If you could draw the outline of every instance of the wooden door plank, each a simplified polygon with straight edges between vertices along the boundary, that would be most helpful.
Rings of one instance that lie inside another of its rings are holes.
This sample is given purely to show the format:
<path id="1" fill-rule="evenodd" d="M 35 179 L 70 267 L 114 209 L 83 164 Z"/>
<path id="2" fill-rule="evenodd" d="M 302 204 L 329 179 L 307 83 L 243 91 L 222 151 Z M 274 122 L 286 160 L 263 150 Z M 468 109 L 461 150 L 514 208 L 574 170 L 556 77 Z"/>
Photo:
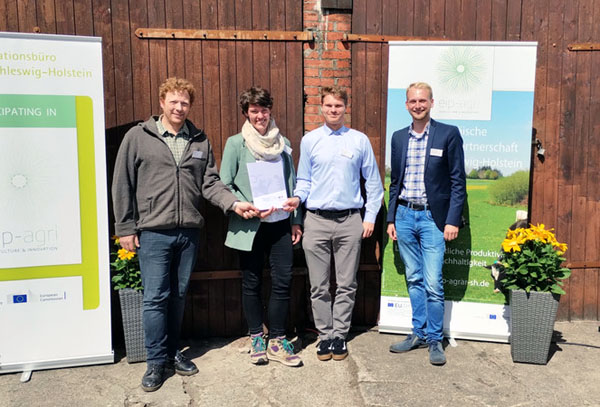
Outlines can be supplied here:
<path id="1" fill-rule="evenodd" d="M 208 280 L 208 302 L 209 306 L 208 317 L 209 321 L 208 322 L 209 331 L 211 336 L 226 336 L 227 333 L 225 321 L 225 306 L 224 302 L 225 294 L 225 284 L 226 280 Z"/>
<path id="2" fill-rule="evenodd" d="M 132 75 L 131 53 L 129 10 L 128 2 L 115 2 L 111 7 L 112 17 L 113 45 L 115 50 L 114 55 L 115 83 L 116 110 L 117 122 L 118 125 L 127 123 L 134 120 L 133 111 Z"/>
<path id="3" fill-rule="evenodd" d="M 414 18 L 415 12 L 415 8 L 413 0 L 391 0 L 397 3 L 397 28 L 393 34 L 397 35 L 401 35 L 408 36 L 414 35 L 414 25 L 415 23 Z"/>
<path id="4" fill-rule="evenodd" d="M 243 329 L 245 325 L 241 311 L 242 307 L 241 296 L 241 279 L 232 279 L 224 282 L 224 309 L 225 331 L 225 336 L 236 336 L 243 335 L 246 333 Z"/>
<path id="5" fill-rule="evenodd" d="M 507 14 L 506 21 L 507 19 L 506 28 L 506 41 L 521 41 L 521 25 L 523 0 L 508 0 L 507 8 L 506 12 Z"/>
<path id="6" fill-rule="evenodd" d="M 600 282 L 599 275 L 599 269 L 584 269 L 584 280 L 583 309 L 582 319 L 587 320 L 598 320 L 600 316 L 598 307 L 599 301 Z"/>
<path id="7" fill-rule="evenodd" d="M 0 31 L 5 31 L 14 32 L 18 31 L 18 11 L 17 0 L 7 0 L 0 2 Z"/>
<path id="8" fill-rule="evenodd" d="M 535 7 L 535 0 L 522 0 L 521 13 L 521 31 L 520 36 L 521 40 L 526 41 L 535 41 L 534 33 L 534 29 L 535 25 L 534 21 Z"/>
<path id="9" fill-rule="evenodd" d="M 238 96 L 243 91 L 253 86 L 253 69 L 255 62 L 253 59 L 253 42 L 241 41 L 235 44 L 236 61 L 238 61 L 238 66 L 236 70 L 236 74 L 237 92 Z M 235 1 L 235 29 L 242 30 L 252 30 L 252 14 L 247 12 L 251 8 L 252 0 Z M 234 123 L 237 129 L 241 129 L 246 118 L 241 113 L 240 107 L 236 103 L 237 112 Z"/>
<path id="10" fill-rule="evenodd" d="M 585 195 L 587 188 L 587 177 L 588 157 L 587 153 L 589 147 L 590 125 L 591 74 L 592 70 L 591 61 L 591 52 L 577 52 L 576 57 L 576 69 L 575 88 L 570 91 L 574 93 L 575 102 L 573 132 L 568 143 L 572 145 L 571 151 L 572 157 L 572 182 L 573 186 L 571 199 L 572 211 L 571 221 L 573 225 L 570 235 L 568 257 L 572 261 L 586 261 L 585 247 L 586 233 L 582 233 L 576 225 L 587 225 L 587 199 Z M 593 34 L 593 13 L 591 0 L 580 0 L 578 12 L 578 32 L 576 37 L 578 41 L 590 41 Z"/>
<path id="11" fill-rule="evenodd" d="M 507 18 L 507 7 L 506 0 L 492 0 L 491 27 L 491 39 L 494 41 L 502 41 L 506 40 Z"/>
<path id="12" fill-rule="evenodd" d="M 75 33 L 78 35 L 93 36 L 93 28 L 92 5 L 92 0 L 74 0 L 73 6 L 74 18 L 74 23 Z"/>
<path id="13" fill-rule="evenodd" d="M 279 128 L 283 133 L 287 128 L 287 121 L 285 105 L 286 97 L 286 71 L 287 67 L 286 54 L 286 44 L 282 42 L 271 42 L 269 49 L 270 82 L 269 88 L 273 97 L 278 103 L 277 108 L 274 109 L 273 115 Z M 285 2 L 281 1 L 271 1 L 269 8 L 269 13 L 270 29 L 281 30 L 285 30 L 285 21 L 286 17 Z"/>
<path id="14" fill-rule="evenodd" d="M 192 334 L 194 338 L 207 337 L 212 335 L 209 324 L 209 281 L 198 281 L 192 280 L 190 283 L 190 290 L 192 294 L 192 321 L 193 319 L 192 328 Z"/>
<path id="15" fill-rule="evenodd" d="M 429 28 L 428 35 L 435 37 L 441 37 L 445 35 L 445 0 L 430 0 L 429 13 Z M 455 0 L 447 0 L 450 1 L 457 1 Z"/>
<path id="16" fill-rule="evenodd" d="M 533 126 L 536 132 L 536 137 L 541 140 L 545 141 L 546 135 L 546 117 L 547 111 L 546 107 L 547 95 L 546 87 L 548 67 L 548 6 L 547 2 L 535 2 L 534 13 L 534 38 L 538 41 L 537 56 L 536 79 L 534 95 L 534 105 Z M 530 220 L 535 223 L 543 222 L 544 192 L 544 184 L 543 180 L 544 166 L 537 158 L 534 158 L 532 168 L 533 174 L 533 178 L 530 208 L 531 209 Z"/>
<path id="17" fill-rule="evenodd" d="M 39 17 L 38 20 L 38 26 L 40 30 L 40 33 L 53 34 L 57 34 L 56 25 L 56 16 L 54 0 L 36 0 L 36 13 Z"/>
<path id="18" fill-rule="evenodd" d="M 165 40 L 149 40 L 149 61 L 150 91 L 151 95 L 157 95 L 150 98 L 151 112 L 154 114 L 160 114 L 161 110 L 158 96 L 160 86 L 168 77 L 167 45 Z M 165 12 L 165 0 L 148 0 L 148 25 L 155 27 L 165 27 L 166 23 Z"/>
<path id="19" fill-rule="evenodd" d="M 461 0 L 447 0 L 437 7 L 442 7 L 442 12 L 444 16 L 443 21 L 444 25 L 442 26 L 443 30 L 441 35 L 443 35 L 451 40 L 459 40 L 461 27 L 459 21 L 463 12 L 462 8 L 462 4 Z M 439 34 L 436 36 L 440 36 Z"/>
<path id="20" fill-rule="evenodd" d="M 366 84 L 366 77 L 367 73 L 366 68 L 367 59 L 366 61 L 367 44 L 363 43 L 353 43 L 351 47 L 352 61 L 352 82 L 350 103 L 351 109 L 351 124 L 354 129 L 366 129 L 366 96 L 367 91 Z M 352 29 L 354 33 L 365 33 L 367 30 L 367 22 L 366 18 L 367 0 L 355 0 L 354 5 L 352 19 Z"/>
<path id="21" fill-rule="evenodd" d="M 300 143 L 304 132 L 303 123 L 304 102 L 303 95 L 303 65 L 302 44 L 296 43 L 288 43 L 286 46 L 286 59 L 287 63 L 286 74 L 286 93 L 285 97 L 287 122 L 286 135 L 290 140 L 293 151 L 292 155 L 296 164 L 296 170 L 299 157 L 300 147 Z"/>
<path id="22" fill-rule="evenodd" d="M 413 23 L 413 35 L 421 37 L 430 35 L 430 0 L 414 0 Z"/>
<path id="23" fill-rule="evenodd" d="M 30 33 L 34 32 L 36 27 L 38 26 L 38 22 L 36 16 L 36 0 L 19 0 L 17 3 L 17 12 L 18 30 L 19 32 Z"/>
<path id="24" fill-rule="evenodd" d="M 55 1 L 56 15 L 56 32 L 59 34 L 64 34 L 73 35 L 76 33 L 75 28 L 75 21 L 74 6 L 72 1 Z"/>
<path id="25" fill-rule="evenodd" d="M 557 195 L 558 191 L 557 184 L 560 153 L 558 142 L 560 115 L 561 85 L 561 51 L 558 45 L 562 43 L 563 33 L 563 18 L 564 8 L 559 0 L 554 0 L 549 3 L 548 24 L 548 65 L 546 91 L 547 95 L 546 129 L 544 133 L 546 153 L 545 169 L 542 180 L 544 187 L 543 222 L 547 225 L 556 227 L 557 222 Z M 571 277 L 568 283 L 569 289 L 564 297 L 568 306 L 568 314 L 565 319 L 571 319 L 571 303 L 570 286 L 577 283 L 577 277 Z"/>
<path id="26" fill-rule="evenodd" d="M 481 41 L 488 41 L 492 39 L 492 0 L 477 0 L 476 17 L 476 40 Z"/>
<path id="27" fill-rule="evenodd" d="M 567 44 L 577 40 L 577 4 L 572 2 L 565 5 L 563 20 L 563 34 L 561 47 L 564 51 L 561 56 L 562 62 L 560 101 L 560 108 L 561 112 L 558 133 L 559 160 L 558 167 L 557 191 L 558 197 L 556 230 L 559 241 L 571 241 L 573 178 L 574 155 L 580 148 L 573 143 L 575 125 L 576 95 L 576 82 L 575 84 L 577 54 L 567 51 Z M 583 300 L 585 280 L 583 272 L 580 277 L 571 281 L 569 294 L 571 298 L 570 305 L 570 319 L 583 319 Z M 570 253 L 567 253 L 567 258 L 570 259 Z"/>
<path id="28" fill-rule="evenodd" d="M 380 11 L 382 18 L 381 29 L 381 33 L 385 35 L 398 35 L 400 20 L 404 20 L 405 18 L 404 14 L 408 14 L 405 9 L 400 9 L 398 0 L 382 0 L 382 6 Z M 399 15 L 398 9 L 402 10 L 403 17 L 401 17 Z"/>
<path id="29" fill-rule="evenodd" d="M 93 0 L 93 9 L 94 35 L 102 37 L 103 70 L 105 117 L 105 126 L 108 128 L 116 126 L 116 110 L 115 87 L 115 76 L 113 48 L 113 42 L 110 9 L 110 0 Z"/>
<path id="30" fill-rule="evenodd" d="M 167 61 L 167 75 L 170 77 L 185 77 L 185 56 L 184 49 L 186 41 L 166 41 Z M 183 28 L 183 0 L 171 0 L 169 1 L 165 1 L 165 16 L 166 28 Z"/>
<path id="31" fill-rule="evenodd" d="M 458 30 L 458 39 L 463 40 L 475 40 L 477 35 L 477 6 L 478 0 L 461 0 L 461 10 L 459 15 Z"/>
<path id="32" fill-rule="evenodd" d="M 158 99 L 158 93 L 152 91 L 150 84 L 150 77 L 149 68 L 150 60 L 149 41 L 145 40 L 141 40 L 132 35 L 131 40 L 132 81 L 133 107 L 133 115 L 135 119 L 142 120 L 148 119 L 152 113 L 159 113 L 158 111 L 152 112 L 152 100 Z M 148 14 L 146 6 L 146 0 L 130 0 L 130 32 L 134 32 L 137 28 L 148 25 Z"/>
<path id="33" fill-rule="evenodd" d="M 204 108 L 203 71 L 202 67 L 204 62 L 202 52 L 202 43 L 198 41 L 184 41 L 185 70 L 184 76 L 194 84 L 196 94 L 194 104 L 190 114 L 190 120 L 199 128 L 204 128 Z M 200 3 L 196 1 L 184 1 L 183 16 L 183 27 L 187 29 L 198 28 L 201 24 L 201 14 Z"/>

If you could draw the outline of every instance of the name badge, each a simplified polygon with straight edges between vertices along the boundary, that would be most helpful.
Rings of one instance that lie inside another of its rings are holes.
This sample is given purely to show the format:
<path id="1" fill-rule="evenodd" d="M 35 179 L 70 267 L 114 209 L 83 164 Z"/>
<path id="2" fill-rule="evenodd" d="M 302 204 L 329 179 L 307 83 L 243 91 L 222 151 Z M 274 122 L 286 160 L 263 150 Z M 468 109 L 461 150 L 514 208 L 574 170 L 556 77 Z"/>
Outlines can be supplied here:
<path id="1" fill-rule="evenodd" d="M 200 159 L 204 158 L 204 152 L 200 150 L 195 150 L 197 151 L 193 151 L 192 156 L 192 158 Z"/>
<path id="2" fill-rule="evenodd" d="M 284 152 L 288 154 L 288 155 L 292 155 L 292 151 L 293 151 L 291 147 L 286 145 L 284 147 Z"/>
<path id="3" fill-rule="evenodd" d="M 341 155 L 347 158 L 351 159 L 353 156 L 352 152 L 348 150 L 342 150 L 341 153 Z"/>
<path id="4" fill-rule="evenodd" d="M 443 150 L 441 149 L 431 148 L 430 151 L 430 155 L 433 156 L 438 157 L 442 157 L 443 155 Z"/>

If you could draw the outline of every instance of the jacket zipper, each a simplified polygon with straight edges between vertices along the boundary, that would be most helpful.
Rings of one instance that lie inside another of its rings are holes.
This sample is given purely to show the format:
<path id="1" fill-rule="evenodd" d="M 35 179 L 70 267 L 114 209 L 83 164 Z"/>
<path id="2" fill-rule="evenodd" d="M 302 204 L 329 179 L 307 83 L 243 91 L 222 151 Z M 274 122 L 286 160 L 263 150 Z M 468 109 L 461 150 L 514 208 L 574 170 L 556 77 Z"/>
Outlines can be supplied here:
<path id="1" fill-rule="evenodd" d="M 156 137 L 163 143 L 169 152 L 174 163 L 176 168 L 175 174 L 176 178 L 176 205 L 177 209 L 176 220 L 176 226 L 180 227 L 182 223 L 181 215 L 182 211 L 182 202 L 180 182 L 180 175 L 179 171 L 180 165 L 189 149 L 191 144 L 197 137 L 201 132 L 192 136 L 188 142 L 183 152 L 179 162 L 175 161 L 175 159 L 171 150 L 167 144 L 162 138 L 152 134 Z"/>
<path id="2" fill-rule="evenodd" d="M 180 172 L 179 174 L 180 164 L 183 162 L 184 158 L 188 152 L 191 144 L 196 139 L 197 135 L 193 135 L 189 140 L 181 156 L 179 163 L 176 163 L 176 170 L 177 192 L 177 209 L 178 207 L 177 216 L 177 226 L 181 228 L 182 222 L 182 217 L 181 215 L 183 211 L 182 204 L 181 190 L 180 181 Z"/>

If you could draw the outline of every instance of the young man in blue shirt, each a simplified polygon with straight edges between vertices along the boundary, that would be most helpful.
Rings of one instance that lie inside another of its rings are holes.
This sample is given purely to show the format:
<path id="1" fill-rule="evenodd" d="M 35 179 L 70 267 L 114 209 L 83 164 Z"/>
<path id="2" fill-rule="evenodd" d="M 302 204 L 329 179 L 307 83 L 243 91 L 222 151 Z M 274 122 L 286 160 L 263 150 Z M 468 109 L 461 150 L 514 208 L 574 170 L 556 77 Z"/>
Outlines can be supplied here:
<path id="1" fill-rule="evenodd" d="M 320 127 L 306 134 L 302 140 L 297 182 L 293 197 L 287 200 L 287 205 L 294 207 L 305 202 L 307 210 L 304 226 L 303 246 L 308 267 L 311 286 L 311 298 L 313 314 L 320 341 L 317 354 L 319 360 L 343 360 L 347 355 L 346 338 L 349 332 L 357 285 L 356 273 L 358 269 L 362 239 L 370 237 L 373 232 L 375 220 L 383 197 L 383 189 L 379 172 L 371 144 L 365 134 L 344 126 L 345 115 L 348 98 L 345 90 L 333 87 L 324 87 L 321 94 L 321 110 L 325 123 Z M 330 281 L 330 262 L 332 252 L 334 257 L 337 288 L 333 306 L 329 289 Z M 367 199 L 365 203 L 361 195 L 360 180 L 364 176 Z M 365 206 L 364 220 L 359 212 Z"/>

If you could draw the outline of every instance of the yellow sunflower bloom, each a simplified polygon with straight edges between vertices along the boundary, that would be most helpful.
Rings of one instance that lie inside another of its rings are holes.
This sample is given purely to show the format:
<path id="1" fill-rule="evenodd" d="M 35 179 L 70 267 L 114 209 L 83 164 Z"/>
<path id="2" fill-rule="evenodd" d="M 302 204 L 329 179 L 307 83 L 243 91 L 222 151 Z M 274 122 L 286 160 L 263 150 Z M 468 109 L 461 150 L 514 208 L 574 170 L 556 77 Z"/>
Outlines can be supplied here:
<path id="1" fill-rule="evenodd" d="M 130 260 L 135 256 L 135 252 L 131 252 L 123 248 L 122 248 L 118 250 L 118 255 L 119 259 L 124 260 Z"/>
<path id="2" fill-rule="evenodd" d="M 521 251 L 521 248 L 518 240 L 516 239 L 505 239 L 502 243 L 502 247 L 505 252 L 513 252 Z"/>
<path id="3" fill-rule="evenodd" d="M 559 251 L 563 253 L 566 252 L 567 248 L 567 244 L 565 243 L 560 243 L 556 242 L 556 244 L 554 245 Z"/>

